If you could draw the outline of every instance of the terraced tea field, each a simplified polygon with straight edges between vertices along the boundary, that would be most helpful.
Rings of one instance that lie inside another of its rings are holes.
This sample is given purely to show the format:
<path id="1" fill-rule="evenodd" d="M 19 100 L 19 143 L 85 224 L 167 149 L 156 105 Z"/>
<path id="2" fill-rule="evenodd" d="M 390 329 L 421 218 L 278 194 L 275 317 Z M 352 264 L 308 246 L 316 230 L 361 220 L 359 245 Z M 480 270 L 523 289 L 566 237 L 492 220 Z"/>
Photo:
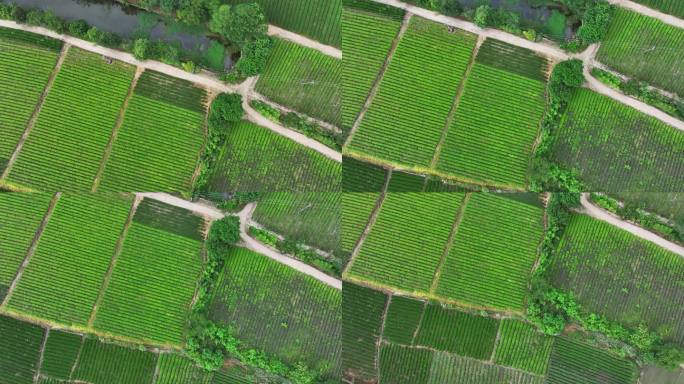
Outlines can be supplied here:
<path id="1" fill-rule="evenodd" d="M 238 191 L 251 192 L 256 191 L 289 192 L 338 191 L 341 174 L 341 164 L 334 161 L 313 150 L 298 144 L 263 127 L 247 122 L 242 122 L 230 128 L 227 140 L 218 157 L 215 171 L 210 178 L 209 187 L 211 191 Z"/>
<path id="2" fill-rule="evenodd" d="M 0 382 L 11 384 L 29 384 L 33 383 L 33 377 L 36 369 L 43 337 L 43 329 L 37 326 L 21 322 L 17 320 L 4 316 L 0 316 L 0 335 L 3 341 L 0 345 Z"/>
<path id="3" fill-rule="evenodd" d="M 577 301 L 588 312 L 601 314 L 626 326 L 635 327 L 644 322 L 650 329 L 662 331 L 666 339 L 680 343 L 684 340 L 684 308 L 681 304 L 683 293 L 684 262 L 681 257 L 609 224 L 584 215 L 573 215 L 558 247 L 558 251 L 549 269 L 552 283 L 561 289 L 574 292 Z"/>
<path id="4" fill-rule="evenodd" d="M 258 348 L 290 364 L 301 361 L 307 363 L 311 368 L 320 369 L 325 377 L 335 377 L 340 375 L 341 333 L 341 302 L 342 296 L 340 291 L 266 257 L 243 248 L 235 247 L 230 250 L 218 283 L 211 306 L 210 317 L 215 322 L 232 327 L 234 334 L 246 348 Z"/>
<path id="5" fill-rule="evenodd" d="M 0 133 L 0 174 L 4 170 L 21 137 L 54 68 L 61 48 L 61 42 L 38 35 L 10 29 L 0 28 L 0 110 L 3 111 L 0 121 L 1 128 Z"/>
<path id="6" fill-rule="evenodd" d="M 601 62 L 628 76 L 647 82 L 654 86 L 674 92 L 680 95 L 684 94 L 684 57 L 682 53 L 684 49 L 684 30 L 672 26 L 655 19 L 618 7 L 615 11 L 609 30 L 601 45 L 596 59 Z"/>
<path id="7" fill-rule="evenodd" d="M 341 199 L 342 216 L 341 219 L 341 249 L 345 252 L 351 254 L 358 240 L 366 227 L 370 216 L 377 203 L 380 193 L 343 193 Z"/>
<path id="8" fill-rule="evenodd" d="M 357 117 L 385 61 L 393 41 L 397 35 L 401 22 L 395 18 L 375 13 L 344 7 L 342 13 L 342 49 L 344 53 L 342 61 L 342 112 L 342 126 L 346 129 L 350 129 Z"/>
<path id="9" fill-rule="evenodd" d="M 671 14 L 680 18 L 684 18 L 684 3 L 678 0 L 633 0 L 636 2 L 661 11 L 665 13 Z"/>
<path id="10" fill-rule="evenodd" d="M 340 95 L 341 91 L 341 61 L 311 48 L 304 47 L 295 43 L 280 39 L 274 39 L 273 49 L 264 71 L 260 76 L 255 88 L 257 92 L 280 104 L 290 107 L 309 116 L 317 118 L 339 126 L 341 105 Z"/>
<path id="11" fill-rule="evenodd" d="M 344 156 L 342 163 L 342 191 L 347 192 L 381 192 L 384 188 L 387 176 L 387 171 L 381 167 L 372 165 L 355 159 L 351 157 Z"/>
<path id="12" fill-rule="evenodd" d="M 445 26 L 417 17 L 413 17 L 404 36 L 399 43 L 373 101 L 357 131 L 348 145 L 346 151 L 412 167 L 428 167 L 441 136 L 448 115 L 475 45 L 475 35 L 463 32 L 450 33 Z"/>
<path id="13" fill-rule="evenodd" d="M 541 375 L 546 374 L 547 369 L 552 346 L 554 341 L 552 337 L 540 333 L 534 326 L 520 321 L 509 319 L 501 320 L 498 342 L 495 351 L 494 362 L 499 365 L 511 367 L 536 374 Z"/>
<path id="14" fill-rule="evenodd" d="M 684 174 L 684 157 L 680 156 L 684 148 L 684 133 L 638 111 L 609 98 L 585 89 L 577 89 L 573 95 L 552 149 L 552 157 L 565 168 L 574 169 L 580 179 L 586 186 L 587 190 L 615 192 L 627 191 L 634 192 L 667 192 L 681 189 L 681 181 Z M 612 116 L 607 121 L 604 116 Z"/>

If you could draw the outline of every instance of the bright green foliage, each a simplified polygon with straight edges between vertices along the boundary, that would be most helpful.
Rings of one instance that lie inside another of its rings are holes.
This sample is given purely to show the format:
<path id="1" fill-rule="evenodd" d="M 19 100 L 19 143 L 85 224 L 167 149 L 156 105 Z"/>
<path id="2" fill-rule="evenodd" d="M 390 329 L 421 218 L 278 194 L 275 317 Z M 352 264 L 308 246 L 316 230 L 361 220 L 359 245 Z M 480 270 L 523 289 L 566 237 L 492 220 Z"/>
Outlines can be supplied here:
<path id="1" fill-rule="evenodd" d="M 340 74 L 341 70 L 341 61 L 311 48 L 304 47 L 295 43 L 280 39 L 275 39 L 273 50 L 265 69 L 256 85 L 256 91 L 278 103 L 292 108 L 309 116 L 318 118 L 333 124 L 338 124 L 341 104 L 340 100 L 341 84 Z"/>
<path id="2" fill-rule="evenodd" d="M 387 189 L 388 192 L 419 192 L 423 191 L 426 180 L 425 176 L 408 173 L 396 171 L 392 171 L 389 183 Z"/>
<path id="3" fill-rule="evenodd" d="M 355 193 L 342 193 L 341 242 L 341 247 L 344 252 L 351 253 L 356 244 L 367 225 L 370 215 L 375 206 L 380 193 L 362 193 L 359 192 Z"/>
<path id="4" fill-rule="evenodd" d="M 195 240 L 134 222 L 129 228 L 121 253 L 118 257 L 102 302 L 97 311 L 94 324 L 96 329 L 156 343 L 176 345 L 181 344 L 191 301 L 193 297 L 201 266 L 201 243 Z"/>
<path id="5" fill-rule="evenodd" d="M 385 319 L 383 338 L 390 342 L 402 344 L 411 345 L 413 341 L 414 335 L 422 317 L 425 305 L 427 304 L 422 301 L 417 300 L 401 296 L 392 296 Z"/>
<path id="6" fill-rule="evenodd" d="M 617 7 L 607 34 L 602 43 L 596 59 L 601 62 L 631 77 L 646 81 L 652 85 L 684 95 L 684 77 L 681 72 L 682 64 L 682 51 L 684 51 L 684 30 L 664 23 L 656 19 Z"/>
<path id="7" fill-rule="evenodd" d="M 495 353 L 494 362 L 499 365 L 508 366 L 541 375 L 546 373 L 549 358 L 553 341 L 552 337 L 542 334 L 532 325 L 518 320 L 510 319 L 503 319 L 501 323 L 500 333 Z"/>
<path id="8" fill-rule="evenodd" d="M 564 167 L 576 170 L 579 177 L 587 187 L 583 190 L 602 191 L 626 191 L 637 192 L 641 191 L 660 192 L 680 190 L 684 173 L 684 157 L 680 155 L 684 150 L 684 133 L 638 111 L 609 98 L 586 89 L 576 89 L 557 135 L 556 141 L 552 149 L 552 157 Z M 610 120 L 604 117 L 611 116 Z"/>
<path id="9" fill-rule="evenodd" d="M 83 342 L 83 337 L 80 335 L 54 330 L 50 330 L 43 355 L 43 359 L 41 367 L 41 374 L 49 376 L 58 379 L 65 380 L 69 379 L 73 367 L 76 363 L 79 351 Z"/>
<path id="10" fill-rule="evenodd" d="M 233 247 L 227 253 L 223 271 L 219 278 L 210 312 L 210 319 L 218 324 L 231 327 L 233 334 L 244 348 L 256 348 L 276 357 L 287 364 L 305 362 L 309 367 L 322 370 L 325 376 L 340 374 L 339 362 L 341 350 L 341 292 L 293 269 L 261 255 L 243 248 Z"/>
<path id="11" fill-rule="evenodd" d="M 468 77 L 453 120 L 440 153 L 437 169 L 469 181 L 507 187 L 524 188 L 531 155 L 545 107 L 545 73 L 547 62 L 532 52 L 489 39 L 483 45 Z"/>
<path id="12" fill-rule="evenodd" d="M 267 129 L 248 122 L 242 122 L 230 128 L 226 142 L 217 160 L 216 169 L 211 177 L 209 191 L 235 191 L 240 192 L 265 191 L 331 191 L 338 190 L 341 174 L 341 164 L 334 161 L 313 150 L 303 146 Z"/>
<path id="13" fill-rule="evenodd" d="M 342 170 L 342 190 L 345 192 L 379 192 L 383 190 L 387 175 L 387 171 L 381 167 L 360 161 L 350 157 L 344 156 Z"/>
<path id="14" fill-rule="evenodd" d="M 543 235 L 542 208 L 490 193 L 473 193 L 470 197 L 455 236 L 454 243 L 447 256 L 438 284 L 437 293 L 445 297 L 483 307 L 517 311 L 523 311 L 529 278 L 537 256 L 537 250 Z"/>
<path id="15" fill-rule="evenodd" d="M 382 318 L 385 308 L 387 298 L 384 293 L 343 281 L 343 296 L 342 300 L 343 324 L 342 328 L 343 342 L 342 362 L 345 372 L 350 372 L 361 379 L 368 380 L 376 377 L 375 361 L 376 355 L 376 341 L 381 335 Z"/>
<path id="16" fill-rule="evenodd" d="M 356 10 L 344 7 L 342 14 L 342 48 L 344 53 L 342 61 L 342 80 L 344 85 L 342 89 L 342 125 L 348 129 L 352 126 L 368 96 L 370 91 L 387 56 L 393 41 L 397 34 L 400 26 L 400 22 L 385 16 Z"/>
<path id="17" fill-rule="evenodd" d="M 211 384 L 212 374 L 195 365 L 193 361 L 179 355 L 171 353 L 160 353 L 158 359 L 159 372 L 155 384 L 174 384 L 181 383 L 204 384 Z"/>
<path id="18" fill-rule="evenodd" d="M 131 204 L 130 197 L 110 195 L 65 195 L 60 198 L 39 241 L 37 248 L 15 289 L 8 304 L 9 308 L 41 318 L 68 324 L 85 326 L 98 296 L 104 277 L 108 269 L 118 240 L 127 218 Z"/>
<path id="19" fill-rule="evenodd" d="M 684 4 L 679 0 L 634 0 L 635 2 L 643 4 L 655 9 L 657 9 L 665 13 L 671 14 L 676 16 L 680 18 L 684 18 Z"/>
<path id="20" fill-rule="evenodd" d="M 108 64 L 100 55 L 71 47 L 63 64 L 45 100 L 37 120 L 8 177 L 10 181 L 44 190 L 67 190 L 90 191 L 104 152 L 133 77 L 134 67 L 117 61 Z"/>
<path id="21" fill-rule="evenodd" d="M 386 196 L 376 220 L 349 272 L 353 276 L 409 291 L 429 291 L 436 270 L 442 256 L 460 203 L 464 194 L 433 193 L 429 194 L 413 193 L 393 193 Z"/>
<path id="22" fill-rule="evenodd" d="M 2 115 L 0 135 L 0 173 L 4 170 L 7 162 L 14 151 L 17 143 L 24 131 L 27 123 L 35 108 L 41 94 L 56 63 L 60 45 L 56 40 L 54 45 L 41 43 L 41 38 L 35 35 L 7 29 L 0 29 L 0 82 L 0 110 L 3 111 Z"/>
<path id="23" fill-rule="evenodd" d="M 339 251 L 341 208 L 341 193 L 337 192 L 307 193 L 290 193 L 278 192 L 262 194 L 253 215 L 253 220 L 270 230 L 290 240 L 319 248 L 326 251 Z"/>
<path id="24" fill-rule="evenodd" d="M 118 384 L 122 383 L 133 384 L 151 384 L 154 374 L 157 357 L 154 353 L 101 342 L 93 338 L 86 338 L 84 343 L 77 367 L 73 375 L 73 379 L 101 384 Z"/>
<path id="25" fill-rule="evenodd" d="M 341 37 L 340 26 L 341 0 L 229 0 L 224 2 L 230 4 L 257 2 L 262 6 L 269 22 L 283 28 L 312 38 L 328 45 L 340 46 Z"/>
<path id="26" fill-rule="evenodd" d="M 631 384 L 636 382 L 637 376 L 637 369 L 634 363 L 628 360 L 617 357 L 604 350 L 599 349 L 584 343 L 565 337 L 560 337 L 555 340 L 551 356 L 546 383 L 551 384 L 575 384 L 579 383 L 614 384 Z"/>
<path id="27" fill-rule="evenodd" d="M 33 383 L 33 377 L 36 369 L 43 337 L 44 330 L 38 326 L 23 322 L 4 316 L 0 316 L 0 355 L 0 381 L 4 384 L 29 384 Z"/>
<path id="28" fill-rule="evenodd" d="M 390 344 L 381 346 L 379 359 L 380 361 L 380 382 L 384 383 L 401 384 L 426 383 L 430 374 L 430 368 L 432 364 L 434 351 L 423 349 L 418 349 Z"/>
<path id="29" fill-rule="evenodd" d="M 474 315 L 452 309 L 445 308 L 438 304 L 429 304 L 425 309 L 422 322 L 414 344 L 425 346 L 440 350 L 456 353 L 462 356 L 466 356 L 484 360 L 489 359 L 493 350 L 497 334 L 499 323 L 496 319 Z"/>
<path id="30" fill-rule="evenodd" d="M 684 260 L 678 255 L 611 225 L 585 215 L 573 215 L 565 231 L 548 271 L 553 284 L 563 290 L 573 292 L 576 300 L 585 310 L 603 315 L 628 327 L 635 327 L 643 322 L 652 330 L 658 330 L 666 339 L 682 343 L 684 339 L 684 307 L 679 304 L 684 294 Z"/>
<path id="31" fill-rule="evenodd" d="M 191 187 L 191 180 L 204 139 L 204 108 L 202 104 L 206 99 L 206 91 L 194 87 L 191 83 L 147 70 L 141 75 L 133 95 L 127 107 L 125 116 L 103 174 L 100 190 L 107 191 L 158 191 L 179 192 L 188 191 Z"/>
<path id="32" fill-rule="evenodd" d="M 450 33 L 444 25 L 413 16 L 407 31 L 400 42 L 381 83 L 378 92 L 353 138 L 348 150 L 366 154 L 409 166 L 429 166 L 445 125 L 446 120 L 475 45 L 475 35 L 463 32 Z"/>
<path id="33" fill-rule="evenodd" d="M 0 199 L 0 236 L 3 240 L 0 244 L 0 300 L 4 297 L 26 255 L 27 251 L 42 220 L 48 207 L 51 196 L 47 194 L 30 194 L 2 193 Z"/>
<path id="34" fill-rule="evenodd" d="M 541 384 L 545 381 L 543 377 L 529 374 L 523 372 L 477 360 L 463 357 L 457 355 L 444 352 L 436 352 L 434 356 L 432 365 L 430 371 L 430 378 L 427 384 L 499 384 L 503 383 L 512 384 Z"/>

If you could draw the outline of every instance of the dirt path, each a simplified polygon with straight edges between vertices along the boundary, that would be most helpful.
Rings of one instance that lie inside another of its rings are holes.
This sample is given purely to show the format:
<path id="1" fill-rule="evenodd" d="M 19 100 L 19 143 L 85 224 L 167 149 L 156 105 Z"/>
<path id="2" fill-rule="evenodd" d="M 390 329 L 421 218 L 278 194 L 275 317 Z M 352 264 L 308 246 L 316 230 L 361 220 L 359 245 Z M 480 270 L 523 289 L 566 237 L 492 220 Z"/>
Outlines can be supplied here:
<path id="1" fill-rule="evenodd" d="M 680 246 L 638 226 L 623 220 L 617 216 L 591 203 L 588 198 L 588 193 L 582 193 L 581 198 L 582 212 L 590 216 L 608 223 L 631 233 L 641 238 L 651 242 L 667 250 L 684 257 L 684 247 Z"/>
<path id="2" fill-rule="evenodd" d="M 244 82 L 236 85 L 224 83 L 213 74 L 206 71 L 198 73 L 190 73 L 176 67 L 153 60 L 140 61 L 134 58 L 132 54 L 100 46 L 94 43 L 66 35 L 60 34 L 45 28 L 26 25 L 7 20 L 0 20 L 0 27 L 22 30 L 39 34 L 61 40 L 70 45 L 139 67 L 159 72 L 174 77 L 186 80 L 207 88 L 220 92 L 239 93 L 243 96 L 243 100 L 250 99 L 254 84 L 250 82 L 251 78 Z M 328 157 L 341 160 L 341 154 L 316 141 L 265 118 L 250 107 L 245 109 L 246 118 L 258 124 L 265 123 L 265 127 L 296 142 L 319 152 Z"/>
<path id="3" fill-rule="evenodd" d="M 651 116 L 677 129 L 684 131 L 684 121 L 678 119 L 665 113 L 659 109 L 626 95 L 606 85 L 591 75 L 591 70 L 595 65 L 595 57 L 600 45 L 594 43 L 587 51 L 589 54 L 585 61 L 583 70 L 586 81 L 585 86 L 593 91 L 609 97 L 621 103 L 638 110 L 643 113 Z"/>
<path id="4" fill-rule="evenodd" d="M 644 5 L 636 3 L 632 1 L 626 0 L 608 0 L 609 3 L 637 12 L 646 16 L 652 17 L 672 26 L 684 29 L 684 20 L 676 17 L 672 15 L 666 14 L 654 9 L 648 7 Z"/>
<path id="5" fill-rule="evenodd" d="M 36 122 L 44 102 L 65 59 L 69 48 L 69 44 L 64 44 L 61 50 L 57 61 L 50 75 L 42 93 L 27 123 L 24 131 L 4 170 L 0 176 L 0 179 L 6 179 L 10 171 L 31 131 Z"/>
<path id="6" fill-rule="evenodd" d="M 246 248 L 270 258 L 280 263 L 288 266 L 300 272 L 310 276 L 336 289 L 342 289 L 342 281 L 326 274 L 300 261 L 281 254 L 271 249 L 249 236 L 248 231 L 248 224 L 251 220 L 252 215 L 256 207 L 256 203 L 251 203 L 246 205 L 244 209 L 239 212 L 237 216 L 240 218 L 240 230 L 242 241 Z"/>
<path id="7" fill-rule="evenodd" d="M 342 131 L 339 127 L 319 119 L 306 115 L 301 112 L 295 110 L 277 103 L 262 95 L 255 91 L 252 91 L 250 94 L 252 100 L 257 100 L 262 102 L 278 110 L 283 114 L 293 112 L 305 117 L 305 119 L 312 123 L 316 124 L 325 129 L 332 132 L 337 133 L 341 133 Z"/>
<path id="8" fill-rule="evenodd" d="M 273 25 L 268 25 L 268 35 L 278 37 L 298 44 L 299 45 L 317 50 L 324 54 L 338 59 L 342 59 L 342 51 L 335 47 L 326 45 L 314 40 L 278 27 Z"/>
<path id="9" fill-rule="evenodd" d="M 217 220 L 222 218 L 226 215 L 221 211 L 211 206 L 185 200 L 167 193 L 137 193 L 136 195 L 142 198 L 149 198 L 158 201 L 193 212 L 210 220 Z"/>

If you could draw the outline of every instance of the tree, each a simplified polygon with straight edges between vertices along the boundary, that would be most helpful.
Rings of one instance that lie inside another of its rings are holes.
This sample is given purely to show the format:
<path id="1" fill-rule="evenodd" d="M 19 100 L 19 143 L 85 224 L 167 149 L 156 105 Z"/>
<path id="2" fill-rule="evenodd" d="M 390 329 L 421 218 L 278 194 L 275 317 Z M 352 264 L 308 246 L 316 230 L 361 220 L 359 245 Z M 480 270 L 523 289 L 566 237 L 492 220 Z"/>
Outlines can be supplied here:
<path id="1" fill-rule="evenodd" d="M 489 15 L 491 11 L 491 7 L 488 5 L 482 5 L 477 7 L 473 20 L 474 23 L 480 27 L 483 28 L 487 27 L 489 22 Z"/>
<path id="2" fill-rule="evenodd" d="M 214 12 L 209 26 L 212 31 L 220 34 L 229 40 L 241 46 L 253 38 L 265 35 L 267 30 L 266 18 L 260 5 L 256 3 L 250 3 L 248 4 L 239 4 L 234 6 L 226 5 L 222 5 Z"/>
<path id="3" fill-rule="evenodd" d="M 587 44 L 592 44 L 600 41 L 605 35 L 608 29 L 612 14 L 612 5 L 604 3 L 600 3 L 585 12 L 582 18 L 582 24 L 577 33 L 577 37 Z"/>
<path id="4" fill-rule="evenodd" d="M 243 77 L 255 76 L 263 72 L 272 49 L 272 40 L 267 36 L 258 38 L 245 44 L 241 52 L 241 56 L 236 65 L 235 70 Z"/>
<path id="5" fill-rule="evenodd" d="M 67 28 L 70 34 L 79 37 L 86 37 L 87 32 L 89 28 L 89 24 L 83 20 L 75 20 L 67 23 Z"/>
<path id="6" fill-rule="evenodd" d="M 165 12 L 169 13 L 173 12 L 177 9 L 178 9 L 179 4 L 179 0 L 160 0 L 160 8 Z"/>
<path id="7" fill-rule="evenodd" d="M 214 222 L 211 227 L 207 238 L 208 240 L 208 250 L 211 252 L 221 252 L 237 242 L 240 238 L 240 221 L 238 217 L 234 216 L 227 216 Z"/>
<path id="8" fill-rule="evenodd" d="M 583 66 L 582 60 L 577 59 L 564 61 L 556 65 L 551 76 L 551 82 L 557 84 L 562 84 L 568 87 L 579 87 L 584 83 Z"/>
<path id="9" fill-rule="evenodd" d="M 205 22 L 208 18 L 209 14 L 206 8 L 203 0 L 186 0 L 181 2 L 179 7 L 177 10 L 176 15 L 178 19 L 189 25 L 199 25 Z"/>
<path id="10" fill-rule="evenodd" d="M 46 26 L 50 29 L 55 31 L 59 33 L 64 33 L 67 29 L 67 25 L 65 21 L 61 18 L 53 13 L 52 11 L 48 10 L 43 16 L 43 21 Z"/>
<path id="11" fill-rule="evenodd" d="M 244 115 L 244 111 L 242 107 L 242 95 L 235 93 L 223 93 L 216 97 L 211 106 L 209 116 L 209 123 L 214 126 L 219 126 L 228 123 L 234 123 L 240 121 Z"/>
<path id="12" fill-rule="evenodd" d="M 26 11 L 22 8 L 16 4 L 12 4 L 11 12 L 11 17 L 14 21 L 22 23 L 25 22 L 26 18 Z"/>
<path id="13" fill-rule="evenodd" d="M 134 41 L 133 50 L 133 54 L 136 59 L 141 60 L 145 60 L 150 57 L 151 50 L 151 46 L 150 41 L 146 38 L 139 38 Z"/>
<path id="14" fill-rule="evenodd" d="M 169 64 L 176 65 L 180 63 L 180 52 L 178 47 L 166 42 L 158 42 L 156 45 L 156 49 L 159 59 L 163 62 Z"/>

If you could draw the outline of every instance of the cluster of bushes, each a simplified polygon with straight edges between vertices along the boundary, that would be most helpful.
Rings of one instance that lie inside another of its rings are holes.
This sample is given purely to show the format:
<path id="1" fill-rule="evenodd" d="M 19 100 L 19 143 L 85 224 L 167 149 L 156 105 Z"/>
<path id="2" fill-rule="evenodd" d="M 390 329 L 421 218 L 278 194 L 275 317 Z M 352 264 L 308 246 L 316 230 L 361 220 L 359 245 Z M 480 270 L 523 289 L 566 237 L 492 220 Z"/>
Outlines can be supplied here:
<path id="1" fill-rule="evenodd" d="M 189 61 L 181 62 L 181 52 L 177 45 L 173 45 L 163 41 L 151 41 L 146 38 L 137 38 L 132 45 L 132 52 L 135 58 L 139 60 L 153 59 L 158 60 L 171 65 L 180 66 L 185 70 L 189 72 L 196 72 L 196 67 L 193 61 Z"/>
<path id="2" fill-rule="evenodd" d="M 293 112 L 282 114 L 279 110 L 260 100 L 253 100 L 250 104 L 255 110 L 268 119 L 299 132 L 306 136 L 318 141 L 325 145 L 340 152 L 345 139 L 342 134 L 336 134 L 310 121 L 305 117 Z"/>
<path id="3" fill-rule="evenodd" d="M 577 52 L 585 49 L 588 45 L 600 42 L 608 31 L 614 8 L 605 0 L 593 0 L 590 5 L 583 4 L 585 8 L 582 13 L 581 25 L 577 31 L 575 38 L 563 43 L 561 47 L 572 52 Z M 587 3 L 587 0 L 574 0 L 580 3 Z"/>
<path id="4" fill-rule="evenodd" d="M 684 244 L 684 234 L 674 226 L 663 221 L 656 215 L 645 211 L 642 207 L 632 204 L 622 204 L 617 200 L 606 195 L 601 194 L 591 193 L 591 200 L 601 207 L 619 216 L 624 219 L 636 223 L 642 227 L 657 233 L 668 240 Z"/>
<path id="5" fill-rule="evenodd" d="M 240 94 L 224 93 L 217 96 L 211 104 L 207 120 L 208 135 L 203 153 L 200 158 L 200 168 L 198 176 L 193 187 L 193 195 L 198 196 L 196 195 L 205 189 L 219 153 L 224 143 L 231 125 L 237 123 L 242 119 L 244 112 L 242 105 L 242 97 Z"/>
<path id="6" fill-rule="evenodd" d="M 291 255 L 295 258 L 320 270 L 330 275 L 340 277 L 342 266 L 339 260 L 330 261 L 324 258 L 316 252 L 294 241 L 286 239 L 280 240 L 277 235 L 269 231 L 252 226 L 249 229 L 249 234 L 260 242 L 276 249 L 282 253 Z"/>
<path id="7" fill-rule="evenodd" d="M 550 335 L 560 334 L 568 323 L 578 323 L 584 330 L 596 333 L 595 340 L 608 347 L 621 356 L 634 358 L 643 363 L 653 363 L 666 367 L 675 367 L 684 361 L 684 350 L 673 344 L 664 343 L 662 337 L 657 333 L 651 331 L 644 325 L 629 329 L 598 314 L 585 312 L 575 300 L 572 294 L 560 291 L 552 287 L 547 278 L 547 268 L 554 255 L 562 234 L 570 218 L 570 209 L 579 205 L 580 198 L 579 193 L 552 193 L 547 205 L 547 226 L 541 247 L 539 264 L 532 277 L 530 297 L 528 301 L 527 318 L 543 332 Z"/>
<path id="8" fill-rule="evenodd" d="M 550 158 L 550 153 L 554 138 L 554 133 L 558 130 L 562 116 L 566 109 L 572 95 L 573 89 L 581 86 L 584 82 L 583 63 L 577 59 L 573 59 L 556 64 L 554 68 L 547 86 L 547 109 L 541 124 L 540 141 L 536 149 L 532 165 L 532 175 L 530 187 L 533 191 L 560 191 L 579 192 L 585 189 L 576 176 L 575 171 L 564 169 L 553 162 Z"/>
<path id="9" fill-rule="evenodd" d="M 257 201 L 259 197 L 259 192 L 235 192 L 227 199 L 220 199 L 217 205 L 219 209 L 228 211 L 232 212 L 236 212 L 240 210 L 247 204 L 251 202 Z"/>
<path id="10" fill-rule="evenodd" d="M 618 76 L 610 72 L 597 68 L 593 68 L 591 74 L 605 84 L 628 95 L 632 96 L 644 102 L 661 110 L 670 115 L 679 119 L 684 120 L 684 101 L 677 97 L 673 98 L 667 97 L 656 90 L 651 88 L 648 83 L 639 81 L 635 79 L 624 81 Z"/>

